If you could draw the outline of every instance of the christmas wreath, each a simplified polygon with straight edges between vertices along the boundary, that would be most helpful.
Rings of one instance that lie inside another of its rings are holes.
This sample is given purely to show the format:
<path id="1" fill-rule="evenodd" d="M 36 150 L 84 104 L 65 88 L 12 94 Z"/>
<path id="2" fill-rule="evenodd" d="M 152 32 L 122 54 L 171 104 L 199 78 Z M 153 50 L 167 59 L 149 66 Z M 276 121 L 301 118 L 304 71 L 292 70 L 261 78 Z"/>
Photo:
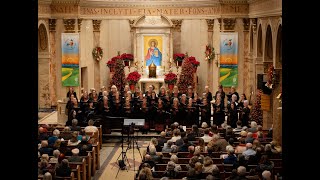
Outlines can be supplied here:
<path id="1" fill-rule="evenodd" d="M 95 60 L 100 61 L 101 60 L 103 55 L 103 51 L 101 47 L 95 47 L 92 52 L 93 57 Z"/>

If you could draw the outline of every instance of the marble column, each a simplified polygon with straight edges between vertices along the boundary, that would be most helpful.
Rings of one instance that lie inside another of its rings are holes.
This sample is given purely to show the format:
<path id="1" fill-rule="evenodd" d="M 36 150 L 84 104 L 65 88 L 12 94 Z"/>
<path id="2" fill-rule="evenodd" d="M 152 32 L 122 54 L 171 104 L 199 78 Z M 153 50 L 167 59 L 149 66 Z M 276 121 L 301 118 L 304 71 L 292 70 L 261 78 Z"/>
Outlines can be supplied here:
<path id="1" fill-rule="evenodd" d="M 212 76 L 214 63 L 213 61 L 215 60 L 210 60 L 208 61 L 207 62 L 207 73 L 208 71 L 207 76 L 208 74 L 207 79 L 207 85 L 208 85 L 211 92 L 212 92 L 213 88 L 213 81 Z M 208 26 L 208 43 L 212 48 L 213 40 L 213 31 L 214 23 L 214 19 L 206 19 Z"/>
<path id="2" fill-rule="evenodd" d="M 251 86 L 251 82 L 249 78 L 250 78 L 249 69 L 250 64 L 249 57 L 249 47 L 250 49 L 249 43 L 250 39 L 249 34 L 249 23 L 250 23 L 248 18 L 244 18 L 243 20 L 242 18 L 243 24 L 243 36 L 244 42 L 243 51 L 244 55 L 243 72 L 243 89 L 242 93 L 243 93 L 249 98 L 250 91 L 252 87 Z"/>
<path id="3" fill-rule="evenodd" d="M 53 106 L 57 106 L 57 94 L 56 83 L 57 85 L 56 68 L 57 68 L 56 63 L 57 59 L 56 54 L 56 40 L 55 42 L 56 34 L 56 19 L 49 19 L 49 43 L 51 48 L 50 49 L 50 58 L 49 65 L 50 69 L 49 85 L 51 101 L 51 105 Z"/>
<path id="4" fill-rule="evenodd" d="M 212 85 L 210 86 L 214 87 L 211 89 L 213 94 L 218 90 L 219 80 L 219 72 L 220 54 L 220 37 L 221 25 L 218 19 L 215 19 L 214 21 L 213 30 L 212 41 L 212 45 L 215 50 L 216 56 L 215 54 L 215 58 L 212 63 L 212 72 L 211 76 L 212 81 Z M 217 61 L 218 63 L 218 64 L 216 63 Z"/>
<path id="5" fill-rule="evenodd" d="M 93 28 L 93 48 L 98 47 L 100 47 L 100 28 L 101 20 L 92 20 Z M 99 92 L 101 86 L 100 85 L 100 64 L 98 60 L 93 59 L 93 67 L 94 73 L 93 71 L 94 77 L 93 82 L 94 80 L 94 85 L 93 87 L 97 90 L 95 91 Z M 105 49 L 102 50 L 105 51 Z"/>

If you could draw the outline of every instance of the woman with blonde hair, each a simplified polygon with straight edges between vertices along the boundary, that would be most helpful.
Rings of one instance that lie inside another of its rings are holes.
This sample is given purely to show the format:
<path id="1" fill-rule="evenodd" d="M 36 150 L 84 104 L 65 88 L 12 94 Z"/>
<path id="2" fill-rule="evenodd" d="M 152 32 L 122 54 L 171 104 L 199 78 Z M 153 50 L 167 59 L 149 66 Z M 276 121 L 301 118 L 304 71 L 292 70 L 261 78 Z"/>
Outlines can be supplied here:
<path id="1" fill-rule="evenodd" d="M 202 173 L 211 173 L 213 169 L 213 161 L 211 157 L 207 156 L 204 158 L 203 168 L 202 169 Z"/>
<path id="2" fill-rule="evenodd" d="M 198 146 L 195 147 L 195 150 L 197 150 L 201 152 L 207 152 L 207 145 L 206 147 L 205 142 L 203 138 L 198 138 Z"/>

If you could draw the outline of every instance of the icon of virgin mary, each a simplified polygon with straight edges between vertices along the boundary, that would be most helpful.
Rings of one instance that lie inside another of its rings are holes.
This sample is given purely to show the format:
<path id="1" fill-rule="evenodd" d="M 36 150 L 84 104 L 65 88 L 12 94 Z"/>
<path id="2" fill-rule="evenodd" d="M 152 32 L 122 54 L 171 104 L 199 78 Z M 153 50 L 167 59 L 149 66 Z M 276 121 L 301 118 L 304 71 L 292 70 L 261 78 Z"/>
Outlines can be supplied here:
<path id="1" fill-rule="evenodd" d="M 157 47 L 158 43 L 156 39 L 150 39 L 148 43 L 149 45 L 148 52 L 147 50 L 147 55 L 145 57 L 146 62 L 146 66 L 148 66 L 153 63 L 157 66 L 161 66 L 162 57 L 162 53 L 160 51 Z"/>

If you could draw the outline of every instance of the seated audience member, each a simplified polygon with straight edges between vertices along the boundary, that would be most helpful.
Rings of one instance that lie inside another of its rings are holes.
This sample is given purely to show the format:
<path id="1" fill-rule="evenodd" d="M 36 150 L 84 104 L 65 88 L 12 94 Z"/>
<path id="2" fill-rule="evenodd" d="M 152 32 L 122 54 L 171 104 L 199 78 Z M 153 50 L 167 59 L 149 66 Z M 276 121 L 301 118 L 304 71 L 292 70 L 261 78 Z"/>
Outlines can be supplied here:
<path id="1" fill-rule="evenodd" d="M 225 137 L 226 141 L 229 141 L 230 138 L 234 138 L 233 130 L 231 126 L 227 125 L 226 128 L 226 132 Z"/>
<path id="2" fill-rule="evenodd" d="M 149 153 L 151 157 L 152 161 L 154 161 L 156 164 L 161 162 L 161 157 L 157 155 L 157 152 L 155 147 L 154 146 L 150 146 L 149 149 Z"/>
<path id="3" fill-rule="evenodd" d="M 48 144 L 51 148 L 55 142 L 58 138 L 60 134 L 60 131 L 57 129 L 56 129 L 52 132 L 52 136 L 48 138 Z"/>
<path id="4" fill-rule="evenodd" d="M 237 158 L 235 154 L 233 153 L 235 152 L 234 148 L 230 147 L 232 148 L 228 148 L 227 151 L 228 155 L 223 161 L 224 164 L 235 164 L 237 162 Z"/>
<path id="5" fill-rule="evenodd" d="M 60 151 L 57 149 L 53 151 L 53 157 L 51 158 L 50 159 L 49 163 L 58 163 L 58 158 L 60 155 Z"/>
<path id="6" fill-rule="evenodd" d="M 264 150 L 264 146 L 262 145 L 261 144 L 259 140 L 257 139 L 255 139 L 252 144 L 252 149 L 255 150 L 260 147 L 263 151 Z"/>
<path id="7" fill-rule="evenodd" d="M 162 148 L 162 152 L 170 153 L 172 150 L 171 145 L 172 147 L 173 143 L 171 140 L 168 140 L 164 147 Z"/>
<path id="8" fill-rule="evenodd" d="M 167 141 L 166 137 L 165 139 L 166 135 L 166 132 L 162 131 L 160 134 L 160 137 L 156 140 L 158 140 L 158 145 L 160 146 L 164 146 L 164 142 L 165 144 Z"/>
<path id="9" fill-rule="evenodd" d="M 155 147 L 157 152 L 160 152 L 161 151 L 161 147 L 158 143 L 158 140 L 155 138 L 151 138 L 150 143 L 149 141 L 149 146 L 147 148 L 147 152 L 149 152 L 149 148 L 152 146 Z"/>
<path id="10" fill-rule="evenodd" d="M 262 172 L 262 180 L 272 180 L 271 176 L 271 172 L 267 170 L 266 170 Z"/>
<path id="11" fill-rule="evenodd" d="M 170 179 L 176 179 L 178 177 L 179 171 L 176 171 L 175 168 L 176 167 L 174 162 L 170 161 L 169 161 L 167 165 L 166 169 L 163 175 L 162 176 L 168 177 Z"/>
<path id="12" fill-rule="evenodd" d="M 86 135 L 86 133 L 84 129 L 81 129 L 79 132 L 78 136 L 77 137 L 78 140 L 83 141 L 83 140 L 85 136 L 85 138 L 87 142 L 90 138 L 90 136 L 88 135 Z"/>
<path id="13" fill-rule="evenodd" d="M 198 126 L 196 125 L 192 125 L 192 129 L 191 132 L 188 133 L 187 137 L 189 141 L 196 141 L 196 137 L 199 137 L 200 133 L 199 132 Z"/>
<path id="14" fill-rule="evenodd" d="M 221 179 L 219 167 L 218 169 L 217 165 L 213 165 L 212 176 L 213 174 L 214 179 L 219 180 Z"/>
<path id="15" fill-rule="evenodd" d="M 270 144 L 271 144 L 271 150 L 274 154 L 278 154 L 282 152 L 282 148 L 281 147 L 277 141 L 273 140 Z"/>
<path id="16" fill-rule="evenodd" d="M 199 138 L 198 141 L 198 146 L 195 147 L 195 150 L 199 150 L 201 152 L 207 152 L 207 145 L 206 147 L 205 142 L 203 138 Z"/>
<path id="17" fill-rule="evenodd" d="M 60 138 L 64 140 L 67 140 L 71 139 L 72 136 L 70 127 L 69 126 L 65 126 L 67 127 L 64 127 L 64 131 L 60 134 Z"/>
<path id="18" fill-rule="evenodd" d="M 248 128 L 248 132 L 256 133 L 258 131 L 257 127 L 257 123 L 255 121 L 251 121 L 250 128 Z"/>
<path id="19" fill-rule="evenodd" d="M 238 154 L 238 156 L 237 160 L 233 165 L 234 168 L 238 168 L 239 166 L 243 166 L 247 168 L 248 167 L 248 163 L 245 159 L 244 155 L 240 154 Z"/>
<path id="20" fill-rule="evenodd" d="M 94 122 L 91 118 L 88 122 L 88 127 L 87 125 L 84 129 L 86 133 L 90 133 L 91 132 L 95 133 L 99 133 L 99 131 L 97 127 L 95 125 L 94 127 Z"/>
<path id="21" fill-rule="evenodd" d="M 261 125 L 258 125 L 257 127 L 258 131 L 255 133 L 254 134 L 253 138 L 255 138 L 259 140 L 260 142 L 264 142 L 266 139 L 265 134 L 264 136 L 263 130 Z"/>
<path id="22" fill-rule="evenodd" d="M 211 157 L 207 156 L 204 158 L 204 162 L 202 170 L 203 173 L 212 173 L 213 167 L 213 161 Z"/>
<path id="23" fill-rule="evenodd" d="M 71 169 L 69 165 L 69 161 L 67 159 L 63 159 L 56 169 L 56 176 L 66 177 L 70 176 L 71 172 Z"/>
<path id="24" fill-rule="evenodd" d="M 43 176 L 43 180 L 52 180 L 52 176 L 50 172 L 46 172 Z"/>
<path id="25" fill-rule="evenodd" d="M 247 135 L 247 137 L 245 139 L 245 143 L 251 143 L 252 144 L 254 139 L 253 136 L 252 132 L 248 132 Z"/>
<path id="26" fill-rule="evenodd" d="M 269 160 L 269 159 L 268 155 L 262 155 L 261 159 L 260 159 L 259 163 L 256 168 L 257 172 L 261 174 L 262 172 L 266 170 L 271 172 L 273 170 L 274 166 L 274 162 Z"/>
<path id="27" fill-rule="evenodd" d="M 51 164 L 50 165 L 46 159 L 42 159 L 40 162 L 39 166 L 38 167 L 38 173 L 39 175 L 43 175 L 47 172 L 54 173 L 54 168 Z"/>
<path id="28" fill-rule="evenodd" d="M 273 156 L 273 154 L 271 144 L 266 144 L 264 150 L 264 154 L 268 155 L 269 158 Z"/>
<path id="29" fill-rule="evenodd" d="M 195 173 L 195 169 L 194 168 L 190 168 L 190 170 L 189 168 L 186 175 L 187 176 L 182 179 L 184 180 L 197 180 L 196 174 Z"/>
<path id="30" fill-rule="evenodd" d="M 211 141 L 209 142 L 207 146 L 209 146 L 207 147 L 211 146 L 213 147 L 213 151 L 216 152 L 226 152 L 226 147 L 228 144 L 228 142 L 224 139 L 220 139 L 219 135 L 218 134 L 214 134 Z"/>
<path id="31" fill-rule="evenodd" d="M 199 162 L 202 163 L 203 163 L 204 159 L 204 155 L 202 155 L 200 151 L 196 149 L 195 148 L 194 156 L 192 157 L 197 157 Z"/>
<path id="32" fill-rule="evenodd" d="M 40 158 L 40 162 L 38 162 L 38 166 L 39 166 L 42 160 L 49 161 L 49 157 L 48 154 L 42 154 Z"/>
<path id="33" fill-rule="evenodd" d="M 180 146 L 178 151 L 181 152 L 188 152 L 188 148 L 191 144 L 189 142 L 187 137 L 183 137 L 182 140 L 183 138 L 183 144 Z"/>
<path id="34" fill-rule="evenodd" d="M 39 144 L 42 140 L 48 140 L 48 136 L 47 131 L 46 133 L 43 127 L 39 127 L 38 132 L 39 130 L 38 138 L 38 140 Z"/>
<path id="35" fill-rule="evenodd" d="M 240 133 L 242 130 L 242 123 L 239 119 L 236 123 L 237 127 L 233 129 L 234 134 L 240 134 Z"/>
<path id="36" fill-rule="evenodd" d="M 213 137 L 214 134 L 220 135 L 219 134 L 218 126 L 215 124 L 214 123 L 211 127 L 209 134 L 210 137 Z"/>
<path id="37" fill-rule="evenodd" d="M 155 167 L 156 164 L 155 163 L 152 159 L 150 155 L 148 154 L 146 154 L 144 158 L 143 164 L 142 162 L 141 165 L 146 163 L 149 164 L 150 168 L 153 169 L 151 168 Z"/>
<path id="38" fill-rule="evenodd" d="M 77 148 L 75 148 L 71 150 L 72 154 L 72 156 L 68 158 L 68 161 L 71 162 L 82 162 L 83 158 L 79 156 L 79 149 Z"/>
<path id="39" fill-rule="evenodd" d="M 193 156 L 189 161 L 189 162 L 186 166 L 188 170 L 195 167 L 195 163 L 198 162 L 199 162 L 199 157 L 197 156 Z"/>
<path id="40" fill-rule="evenodd" d="M 205 130 L 209 127 L 207 123 L 206 122 L 202 122 L 201 127 L 201 129 L 199 129 L 200 133 L 203 134 Z"/>
<path id="41" fill-rule="evenodd" d="M 192 158 L 194 155 L 195 147 L 192 145 L 191 144 L 188 148 L 189 155 L 188 153 L 187 158 Z"/>
<path id="42" fill-rule="evenodd" d="M 173 155 L 170 157 L 170 161 L 174 162 L 175 164 L 175 169 L 173 170 L 177 171 L 181 171 L 182 169 L 180 165 L 179 166 L 178 157 L 179 156 Z"/>
<path id="43" fill-rule="evenodd" d="M 170 140 L 175 143 L 176 141 L 177 140 L 181 138 L 180 134 L 180 130 L 178 129 L 174 129 L 173 131 L 173 135 L 171 139 Z"/>
<path id="44" fill-rule="evenodd" d="M 78 124 L 78 120 L 76 119 L 72 119 L 72 125 L 70 127 L 71 131 L 80 131 L 81 129 L 80 125 L 79 127 Z"/>
<path id="45" fill-rule="evenodd" d="M 247 179 L 246 176 L 246 167 L 242 166 L 239 166 L 237 169 L 238 178 L 239 180 L 243 180 Z"/>
<path id="46" fill-rule="evenodd" d="M 53 147 L 54 151 L 56 149 L 59 149 L 62 141 L 60 140 L 62 139 L 57 139 L 54 144 Z"/>
<path id="47" fill-rule="evenodd" d="M 237 169 L 232 169 L 230 176 L 224 180 L 238 180 L 238 178 Z"/>
<path id="48" fill-rule="evenodd" d="M 235 149 L 235 153 L 242 153 L 246 150 L 246 146 L 245 139 L 243 138 L 241 139 L 240 140 L 240 141 L 238 145 L 237 145 Z"/>
<path id="49" fill-rule="evenodd" d="M 246 176 L 247 179 L 254 180 L 260 180 L 259 176 L 257 174 L 254 168 L 252 169 L 250 169 L 249 173 L 250 174 Z"/>
<path id="50" fill-rule="evenodd" d="M 140 170 L 139 175 L 139 180 L 142 179 L 144 179 L 144 178 L 141 178 L 140 174 L 141 174 L 145 175 L 145 179 L 146 180 L 152 179 L 151 180 L 153 179 L 153 175 L 151 169 L 148 167 L 144 167 Z"/>
<path id="51" fill-rule="evenodd" d="M 76 131 L 75 130 L 72 134 L 72 138 L 68 140 L 68 146 L 76 146 L 82 141 L 78 140 L 78 132 Z"/>
<path id="52" fill-rule="evenodd" d="M 201 139 L 203 139 L 205 143 L 209 143 L 207 142 L 211 141 L 212 137 L 209 136 L 209 129 L 208 128 L 204 130 L 204 136 L 201 137 Z"/>
<path id="53" fill-rule="evenodd" d="M 177 139 L 175 143 L 175 145 L 179 146 L 180 147 L 183 143 L 183 139 L 186 135 L 186 132 L 181 132 L 180 135 L 180 139 Z"/>
<path id="54" fill-rule="evenodd" d="M 255 152 L 252 148 L 252 144 L 251 143 L 247 143 L 246 145 L 246 149 L 242 154 L 246 157 L 244 158 L 248 161 L 250 156 L 255 156 L 256 154 L 256 150 Z"/>
<path id="55" fill-rule="evenodd" d="M 79 156 L 87 156 L 88 154 L 87 150 L 88 151 L 92 151 L 92 145 L 90 144 L 86 144 L 80 145 L 80 142 L 78 146 L 77 146 L 79 150 Z"/>
<path id="56" fill-rule="evenodd" d="M 171 146 L 172 150 L 169 154 L 171 155 L 176 154 L 174 155 L 178 155 L 179 147 L 175 145 L 173 145 Z"/>
<path id="57" fill-rule="evenodd" d="M 195 168 L 195 175 L 197 179 L 201 179 L 202 178 L 203 164 L 199 162 L 196 162 L 195 165 L 194 170 Z"/>
<path id="58" fill-rule="evenodd" d="M 42 142 L 41 140 L 41 148 L 39 149 L 40 155 L 47 154 L 50 156 L 52 156 L 53 150 L 54 149 L 48 146 L 48 142 L 47 140 L 43 140 Z"/>

